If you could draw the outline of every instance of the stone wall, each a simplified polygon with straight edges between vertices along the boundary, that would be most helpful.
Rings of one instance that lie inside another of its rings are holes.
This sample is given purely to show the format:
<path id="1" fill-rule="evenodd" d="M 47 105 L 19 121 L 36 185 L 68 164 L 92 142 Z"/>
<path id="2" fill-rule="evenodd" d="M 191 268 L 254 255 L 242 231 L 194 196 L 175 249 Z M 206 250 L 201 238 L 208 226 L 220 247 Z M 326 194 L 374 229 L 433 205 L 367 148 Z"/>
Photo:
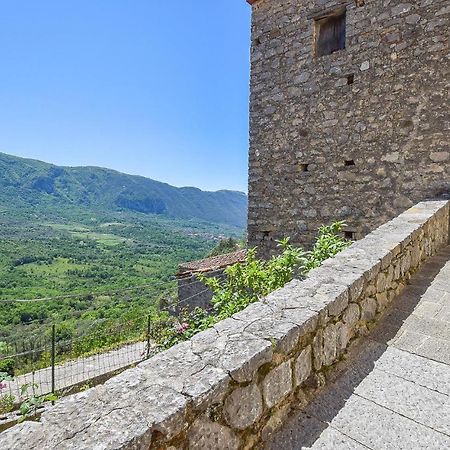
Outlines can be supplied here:
<path id="1" fill-rule="evenodd" d="M 450 175 L 448 86 L 449 78 L 448 44 L 450 7 L 448 0 L 259 0 L 253 2 L 251 72 L 249 201 L 248 233 L 250 246 L 259 246 L 266 255 L 274 249 L 276 239 L 290 235 L 292 242 L 308 246 L 320 225 L 340 218 L 347 222 L 349 235 L 358 239 L 421 200 L 448 196 L 450 192 Z M 346 48 L 321 57 L 315 56 L 316 20 L 331 13 L 346 10 Z"/>
<path id="2" fill-rule="evenodd" d="M 211 302 L 213 295 L 213 293 L 204 283 L 200 282 L 196 275 L 189 275 L 181 277 L 177 278 L 178 292 L 177 314 L 184 309 L 191 311 L 198 307 L 208 310 L 212 307 Z M 205 276 L 210 277 L 215 277 L 221 279 L 225 279 L 224 269 L 221 269 L 204 273 Z"/>
<path id="3" fill-rule="evenodd" d="M 292 406 L 299 407 L 321 386 L 325 384 L 330 370 L 344 355 L 353 340 L 364 335 L 424 261 L 448 243 L 450 202 L 421 202 L 313 271 L 305 281 L 296 280 L 232 317 L 155 357 L 90 390 L 61 400 L 42 415 L 40 422 L 26 422 L 0 434 L 0 448 L 12 450 L 51 449 L 63 450 L 162 449 L 253 449 L 267 438 L 286 418 Z"/>

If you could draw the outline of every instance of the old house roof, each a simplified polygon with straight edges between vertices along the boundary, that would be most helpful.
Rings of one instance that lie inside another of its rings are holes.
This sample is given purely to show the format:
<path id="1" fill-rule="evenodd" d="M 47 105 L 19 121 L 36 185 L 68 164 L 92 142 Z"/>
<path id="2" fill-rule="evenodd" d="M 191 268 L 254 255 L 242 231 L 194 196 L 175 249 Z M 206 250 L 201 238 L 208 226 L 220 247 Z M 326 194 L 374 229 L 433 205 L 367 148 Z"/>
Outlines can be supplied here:
<path id="1" fill-rule="evenodd" d="M 244 262 L 246 257 L 246 250 L 240 250 L 235 252 L 229 253 L 191 262 L 180 264 L 177 276 L 185 276 L 192 273 L 205 272 L 213 271 L 225 268 L 233 264 Z"/>

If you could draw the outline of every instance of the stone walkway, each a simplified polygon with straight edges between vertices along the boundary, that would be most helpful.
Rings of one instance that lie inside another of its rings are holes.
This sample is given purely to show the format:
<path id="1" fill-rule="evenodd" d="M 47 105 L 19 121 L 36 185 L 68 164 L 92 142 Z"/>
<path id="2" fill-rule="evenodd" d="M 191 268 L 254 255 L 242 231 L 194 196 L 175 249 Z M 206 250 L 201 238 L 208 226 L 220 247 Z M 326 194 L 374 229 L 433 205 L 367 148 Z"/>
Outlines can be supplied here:
<path id="1" fill-rule="evenodd" d="M 413 279 L 373 331 L 363 343 L 352 351 L 344 369 L 334 375 L 332 382 L 302 411 L 297 412 L 271 440 L 267 447 L 274 450 L 309 449 L 349 450 L 370 449 L 378 450 L 415 449 L 437 450 L 450 449 L 450 246 L 437 256 L 431 259 Z"/>

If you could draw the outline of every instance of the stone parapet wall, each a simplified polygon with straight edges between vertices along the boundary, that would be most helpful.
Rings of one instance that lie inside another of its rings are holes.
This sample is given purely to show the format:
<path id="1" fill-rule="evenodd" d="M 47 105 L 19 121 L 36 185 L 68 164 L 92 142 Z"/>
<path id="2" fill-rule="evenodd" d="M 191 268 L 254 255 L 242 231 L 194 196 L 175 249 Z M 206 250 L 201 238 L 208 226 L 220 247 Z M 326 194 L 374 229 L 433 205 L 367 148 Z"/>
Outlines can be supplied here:
<path id="1" fill-rule="evenodd" d="M 399 293 L 422 263 L 449 242 L 449 201 L 420 203 L 376 230 L 312 272 L 305 281 L 295 280 L 231 318 L 162 353 L 108 381 L 103 385 L 61 400 L 42 415 L 40 422 L 25 422 L 0 435 L 0 449 L 32 449 L 85 450 L 100 449 L 248 449 L 257 447 L 283 422 L 292 407 L 304 404 L 317 389 L 325 384 L 330 370 L 345 354 L 352 341 L 366 334 L 382 312 Z"/>

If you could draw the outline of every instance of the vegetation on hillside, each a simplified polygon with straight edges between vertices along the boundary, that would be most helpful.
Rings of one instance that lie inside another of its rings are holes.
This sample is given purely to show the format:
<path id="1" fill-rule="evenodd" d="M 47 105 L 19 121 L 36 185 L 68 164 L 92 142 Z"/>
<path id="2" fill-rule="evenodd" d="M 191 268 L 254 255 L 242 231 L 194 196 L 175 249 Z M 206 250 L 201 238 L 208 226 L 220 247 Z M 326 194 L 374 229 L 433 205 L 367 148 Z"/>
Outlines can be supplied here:
<path id="1" fill-rule="evenodd" d="M 245 243 L 236 239 L 231 237 L 225 239 L 221 239 L 220 241 L 212 250 L 208 255 L 208 257 L 212 257 L 229 253 L 237 251 L 245 248 Z"/>
<path id="2" fill-rule="evenodd" d="M 58 361 L 116 346 L 122 343 L 142 339 L 146 332 L 148 316 L 156 321 L 160 316 L 160 301 L 172 302 L 176 295 L 175 274 L 180 263 L 205 257 L 224 235 L 240 237 L 242 231 L 236 228 L 194 220 L 171 219 L 156 215 L 105 213 L 78 214 L 72 209 L 64 209 L 59 215 L 33 216 L 22 210 L 0 213 L 0 342 L 8 345 L 0 349 L 0 357 L 13 353 L 33 352 L 33 360 L 22 358 L 19 364 L 15 364 L 16 373 L 47 365 L 49 361 L 48 348 L 52 323 L 57 325 Z M 0 370 L 8 371 L 11 362 L 0 362 Z M 8 300 L 29 300 L 45 299 L 41 301 L 12 302 Z M 44 300 L 62 296 L 54 300 Z"/>
<path id="3" fill-rule="evenodd" d="M 32 352 L 45 360 L 41 349 L 48 345 L 51 324 L 57 324 L 57 340 L 61 345 L 61 357 L 71 357 L 141 338 L 146 328 L 147 316 L 155 317 L 160 315 L 160 300 L 170 301 L 176 294 L 175 274 L 180 263 L 205 257 L 220 240 L 226 237 L 241 238 L 245 221 L 247 200 L 244 194 L 230 191 L 204 192 L 195 188 L 179 188 L 141 177 L 127 175 L 111 170 L 92 167 L 78 168 L 59 167 L 39 161 L 23 159 L 0 153 L 0 344 L 4 343 L 0 358 L 6 353 Z M 63 343 L 76 340 L 76 345 L 63 347 Z"/>
<path id="4" fill-rule="evenodd" d="M 246 221 L 247 197 L 244 193 L 229 191 L 206 192 L 193 187 L 176 188 L 167 184 L 142 177 L 129 175 L 112 170 L 95 167 L 61 167 L 38 161 L 20 158 L 0 153 L 0 212 L 3 206 L 28 211 L 40 215 L 53 215 L 64 209 L 70 209 L 75 215 L 95 211 L 151 214 L 180 219 L 192 219 L 217 223 L 243 228 Z"/>

